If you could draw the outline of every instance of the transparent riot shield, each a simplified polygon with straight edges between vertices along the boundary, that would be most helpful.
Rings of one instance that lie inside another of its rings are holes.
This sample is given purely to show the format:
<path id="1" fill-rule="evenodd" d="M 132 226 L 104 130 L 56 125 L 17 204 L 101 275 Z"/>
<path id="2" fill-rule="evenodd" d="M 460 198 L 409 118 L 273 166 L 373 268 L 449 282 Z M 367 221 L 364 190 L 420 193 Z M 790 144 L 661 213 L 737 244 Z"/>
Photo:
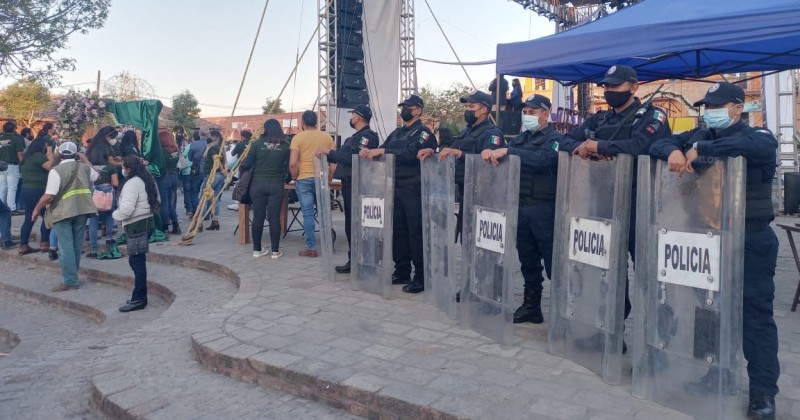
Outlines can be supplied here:
<path id="1" fill-rule="evenodd" d="M 681 178 L 668 171 L 666 162 L 643 158 L 639 160 L 637 239 L 637 260 L 635 296 L 637 312 L 634 329 L 632 393 L 701 419 L 739 419 L 743 413 L 737 394 L 740 382 L 742 337 L 742 304 L 746 165 L 742 157 L 695 162 L 695 173 L 684 173 Z"/>
<path id="2" fill-rule="evenodd" d="M 597 373 L 606 383 L 620 384 L 623 337 L 624 300 L 627 275 L 628 245 L 630 221 L 633 156 L 619 155 L 612 160 L 597 161 L 581 159 L 561 151 L 559 162 L 550 307 L 549 317 L 548 346 L 550 352 L 571 360 Z"/>
<path id="3" fill-rule="evenodd" d="M 510 301 L 510 286 L 518 264 L 516 245 L 517 218 L 519 195 L 520 162 L 518 156 L 510 156 L 497 167 L 482 161 L 479 155 L 466 155 L 466 164 L 464 192 L 462 270 L 462 287 L 460 295 L 460 314 L 461 324 L 499 342 L 510 343 L 513 311 Z"/>
<path id="4" fill-rule="evenodd" d="M 317 218 L 320 226 L 320 235 L 321 243 L 320 249 L 322 253 L 325 276 L 327 280 L 333 281 L 335 277 L 334 269 L 333 242 L 333 229 L 331 209 L 331 191 L 329 183 L 329 169 L 327 156 L 323 155 L 319 158 L 313 158 L 315 177 L 315 185 Z"/>
<path id="5" fill-rule="evenodd" d="M 388 154 L 380 160 L 367 160 L 354 155 L 352 159 L 352 170 L 353 182 L 351 219 L 352 223 L 351 280 L 354 288 L 389 298 L 391 291 L 391 277 L 393 270 L 392 243 L 394 188 L 394 155 Z"/>
<path id="6" fill-rule="evenodd" d="M 425 292 L 427 299 L 452 318 L 456 318 L 458 290 L 459 286 L 457 270 L 454 259 L 457 245 L 455 242 L 456 222 L 454 209 L 455 197 L 455 161 L 451 158 L 441 162 L 434 155 L 421 162 L 423 250 L 425 273 Z"/>

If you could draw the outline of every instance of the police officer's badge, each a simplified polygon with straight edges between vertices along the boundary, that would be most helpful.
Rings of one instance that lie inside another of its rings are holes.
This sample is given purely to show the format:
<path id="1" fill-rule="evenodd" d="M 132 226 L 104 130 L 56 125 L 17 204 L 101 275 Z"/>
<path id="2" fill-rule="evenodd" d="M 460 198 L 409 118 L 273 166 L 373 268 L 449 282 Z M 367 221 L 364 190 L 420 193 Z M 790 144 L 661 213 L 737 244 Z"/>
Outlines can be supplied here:
<path id="1" fill-rule="evenodd" d="M 613 66 L 608 70 L 607 74 L 611 75 L 612 74 L 616 71 L 616 67 L 615 65 Z"/>
<path id="2" fill-rule="evenodd" d="M 493 145 L 498 146 L 501 144 L 500 137 L 496 135 L 492 135 L 490 139 L 490 143 Z"/>
<path id="3" fill-rule="evenodd" d="M 720 84 L 719 83 L 715 83 L 715 84 L 711 86 L 708 90 L 708 93 L 712 93 L 718 90 L 720 86 Z"/>

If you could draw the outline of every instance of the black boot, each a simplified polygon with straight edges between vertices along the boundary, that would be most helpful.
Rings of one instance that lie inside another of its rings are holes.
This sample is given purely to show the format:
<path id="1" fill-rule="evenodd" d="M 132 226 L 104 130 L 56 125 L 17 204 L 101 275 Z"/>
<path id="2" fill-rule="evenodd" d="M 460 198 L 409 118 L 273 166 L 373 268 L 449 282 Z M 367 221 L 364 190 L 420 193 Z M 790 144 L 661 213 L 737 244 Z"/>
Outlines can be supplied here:
<path id="1" fill-rule="evenodd" d="M 147 299 L 141 299 L 143 300 L 129 301 L 123 306 L 119 308 L 119 312 L 127 312 L 139 310 L 144 309 L 147 305 Z"/>
<path id="2" fill-rule="evenodd" d="M 776 418 L 774 397 L 769 396 L 763 393 L 751 391 L 750 396 L 747 415 L 749 419 L 768 420 L 773 420 Z"/>
<path id="3" fill-rule="evenodd" d="M 171 233 L 172 234 L 180 235 L 182 233 L 179 227 L 178 223 L 173 223 Z"/>
<path id="4" fill-rule="evenodd" d="M 395 272 L 392 276 L 392 283 L 393 285 L 404 284 L 409 284 L 410 280 L 410 275 L 405 275 Z"/>
<path id="5" fill-rule="evenodd" d="M 526 289 L 524 295 L 524 303 L 514 312 L 513 322 L 516 323 L 530 322 L 536 324 L 540 324 L 544 322 L 543 315 L 541 309 L 541 298 L 542 296 L 540 291 L 534 291 Z"/>
<path id="6" fill-rule="evenodd" d="M 415 294 L 425 291 L 424 283 L 423 279 L 414 278 L 410 283 L 402 287 L 403 292 Z"/>
<path id="7" fill-rule="evenodd" d="M 351 262 L 348 260 L 344 265 L 338 266 L 335 267 L 335 272 L 343 274 L 352 272 L 351 271 Z"/>

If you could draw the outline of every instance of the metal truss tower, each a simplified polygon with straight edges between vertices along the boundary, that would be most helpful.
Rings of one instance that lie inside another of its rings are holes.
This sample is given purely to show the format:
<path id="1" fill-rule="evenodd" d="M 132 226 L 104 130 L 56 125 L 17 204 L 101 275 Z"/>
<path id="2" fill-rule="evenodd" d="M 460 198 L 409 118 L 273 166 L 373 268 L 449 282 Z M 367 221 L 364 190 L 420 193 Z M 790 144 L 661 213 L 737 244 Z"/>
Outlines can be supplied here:
<path id="1" fill-rule="evenodd" d="M 336 6 L 337 0 L 318 0 L 319 19 L 318 42 L 318 94 L 317 98 L 318 112 L 318 119 L 321 128 L 326 127 L 329 132 L 333 129 L 333 125 L 327 123 L 330 111 L 336 107 L 335 77 L 337 66 L 337 45 Z"/>
<path id="2" fill-rule="evenodd" d="M 418 94 L 415 48 L 415 29 L 414 6 L 414 0 L 400 0 L 400 54 L 400 97 L 402 99 L 412 94 Z"/>

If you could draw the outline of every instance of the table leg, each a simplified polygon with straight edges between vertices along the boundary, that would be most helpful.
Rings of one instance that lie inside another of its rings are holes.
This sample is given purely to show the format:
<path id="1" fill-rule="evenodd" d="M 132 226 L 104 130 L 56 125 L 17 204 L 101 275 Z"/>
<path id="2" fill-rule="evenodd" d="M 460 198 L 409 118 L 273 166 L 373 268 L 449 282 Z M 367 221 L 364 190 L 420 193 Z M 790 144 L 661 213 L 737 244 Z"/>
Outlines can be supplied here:
<path id="1" fill-rule="evenodd" d="M 238 210 L 238 239 L 240 244 L 248 244 L 251 242 L 250 233 L 249 219 L 250 205 L 240 204 Z"/>
<path id="2" fill-rule="evenodd" d="M 787 230 L 786 231 L 789 239 L 790 245 L 795 262 L 797 269 L 800 274 L 800 258 L 798 257 L 798 253 L 791 231 Z M 800 282 L 799 280 L 796 292 L 793 299 L 792 304 L 791 311 L 795 313 L 798 303 L 800 303 Z"/>
<path id="3" fill-rule="evenodd" d="M 282 234 L 287 234 L 288 206 L 288 192 L 285 191 L 281 205 L 280 218 L 280 225 Z"/>

